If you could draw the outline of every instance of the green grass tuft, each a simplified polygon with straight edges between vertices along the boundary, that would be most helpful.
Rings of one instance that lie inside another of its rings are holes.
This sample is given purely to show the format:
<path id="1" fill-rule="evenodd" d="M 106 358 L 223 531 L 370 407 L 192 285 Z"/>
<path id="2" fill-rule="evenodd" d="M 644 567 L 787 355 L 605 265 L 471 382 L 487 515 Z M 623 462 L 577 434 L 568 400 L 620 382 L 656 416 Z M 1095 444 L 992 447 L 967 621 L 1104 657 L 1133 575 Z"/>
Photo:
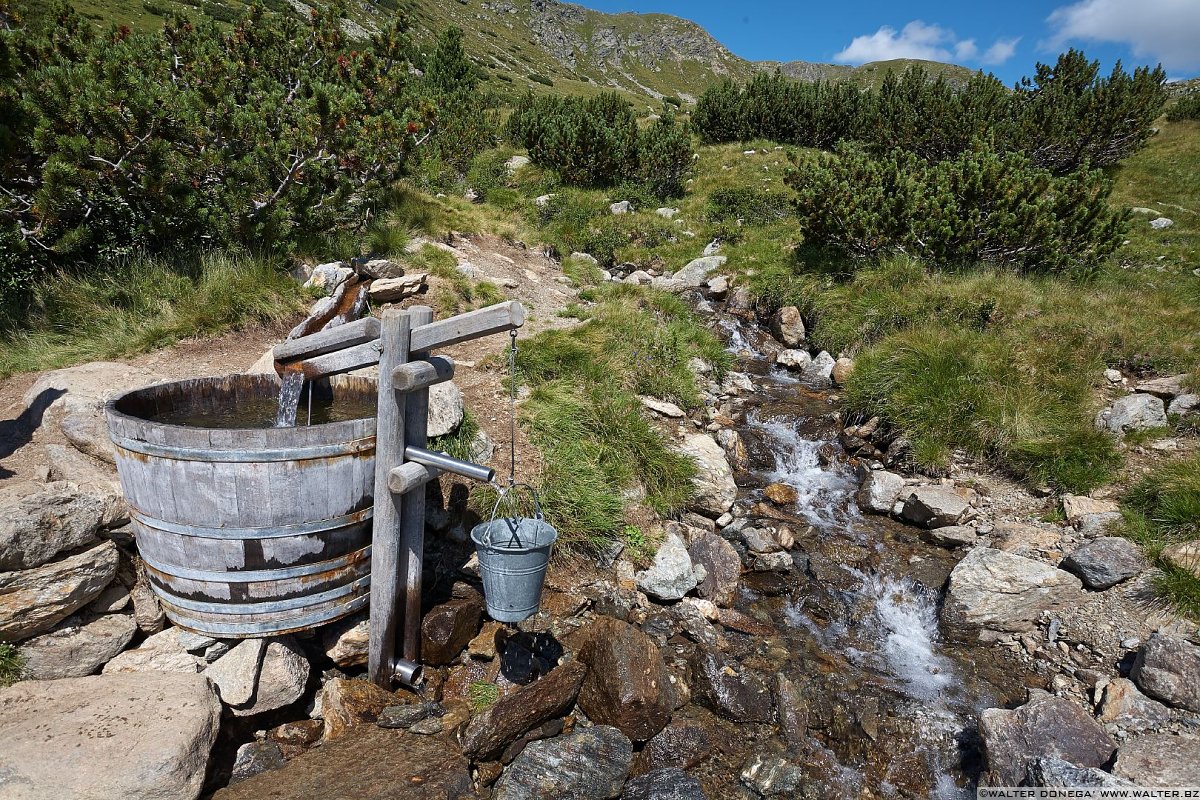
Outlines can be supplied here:
<path id="1" fill-rule="evenodd" d="M 473 713 L 479 713 L 494 705 L 499 700 L 499 687 L 495 684 L 484 682 L 472 682 L 469 687 L 469 702 Z"/>
<path id="2" fill-rule="evenodd" d="M 1162 552 L 1167 546 L 1200 538 L 1200 454 L 1160 465 L 1126 494 L 1122 523 L 1119 532 L 1141 545 L 1159 569 L 1154 581 L 1155 588 L 1162 600 L 1182 614 L 1200 621 L 1200 578 L 1190 570 L 1163 560 Z"/>
<path id="3" fill-rule="evenodd" d="M 25 659 L 13 644 L 0 644 L 0 688 L 7 687 L 22 679 L 25 669 Z"/>
<path id="4" fill-rule="evenodd" d="M 186 338 L 215 334 L 246 324 L 280 321 L 305 305 L 304 291 L 273 262 L 238 254 L 213 254 L 191 264 L 179 266 L 152 259 L 139 259 L 110 272 L 97 272 L 84 276 L 64 274 L 49 277 L 34 289 L 32 308 L 10 329 L 0 333 L 0 378 L 19 372 L 57 368 L 78 362 L 126 357 L 163 347 Z"/>

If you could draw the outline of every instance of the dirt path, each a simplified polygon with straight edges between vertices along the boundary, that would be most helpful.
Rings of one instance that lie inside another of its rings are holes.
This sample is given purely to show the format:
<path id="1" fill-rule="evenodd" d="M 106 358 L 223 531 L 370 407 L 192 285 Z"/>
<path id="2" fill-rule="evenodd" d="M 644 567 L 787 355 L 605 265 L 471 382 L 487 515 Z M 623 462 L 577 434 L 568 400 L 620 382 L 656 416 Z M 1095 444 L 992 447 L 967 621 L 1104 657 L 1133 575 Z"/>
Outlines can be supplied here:
<path id="1" fill-rule="evenodd" d="M 507 298 L 521 301 L 527 310 L 527 321 L 519 336 L 519 342 L 545 329 L 572 326 L 576 321 L 558 316 L 559 312 L 577 299 L 577 293 L 563 277 L 558 263 L 538 251 L 488 235 L 467 237 L 453 236 L 445 244 L 461 264 L 469 264 L 477 281 L 491 281 Z M 299 315 L 276 325 L 249 327 L 210 338 L 187 340 L 163 349 L 116 362 L 149 369 L 168 381 L 245 372 L 267 350 L 286 338 L 287 332 L 303 318 Z M 510 444 L 508 398 L 503 381 L 507 370 L 504 354 L 509 344 L 509 337 L 495 336 L 451 347 L 445 352 L 457 362 L 455 383 L 462 389 L 466 406 L 497 447 L 492 464 L 504 478 L 508 476 Z M 6 481 L 44 480 L 47 461 L 44 445 L 66 441 L 56 425 L 28 419 L 23 396 L 43 373 L 25 373 L 0 380 L 0 485 Z M 534 451 L 518 428 L 518 473 L 536 474 L 539 465 Z M 425 302 L 417 297 L 403 305 L 416 305 Z M 119 386 L 115 390 L 138 388 Z"/>

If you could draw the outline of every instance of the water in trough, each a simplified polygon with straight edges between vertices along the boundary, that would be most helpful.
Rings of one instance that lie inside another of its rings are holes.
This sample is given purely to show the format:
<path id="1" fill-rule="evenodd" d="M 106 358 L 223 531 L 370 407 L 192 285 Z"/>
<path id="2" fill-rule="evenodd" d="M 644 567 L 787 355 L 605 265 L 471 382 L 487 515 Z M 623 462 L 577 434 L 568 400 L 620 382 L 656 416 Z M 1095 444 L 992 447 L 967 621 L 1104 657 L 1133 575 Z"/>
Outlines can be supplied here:
<path id="1" fill-rule="evenodd" d="M 753 328 L 726 317 L 717 323 L 739 360 L 735 368 L 750 374 L 756 388 L 737 427 L 750 453 L 751 471 L 740 475 L 738 505 L 755 527 L 787 525 L 808 559 L 808 570 L 795 570 L 784 579 L 770 573 L 746 574 L 739 609 L 781 629 L 781 640 L 744 643 L 740 661 L 762 674 L 782 675 L 797 687 L 806 724 L 803 743 L 784 744 L 778 736 L 756 743 L 757 752 L 773 750 L 804 771 L 807 781 L 822 785 L 824 797 L 971 797 L 981 765 L 976 724 L 981 709 L 1024 699 L 1025 675 L 990 646 L 946 641 L 938 625 L 941 590 L 956 558 L 951 552 L 921 542 L 913 530 L 889 519 L 861 514 L 853 498 L 858 483 L 837 441 L 836 407 L 828 392 L 811 391 L 757 354 Z M 775 508 L 768 518 L 762 489 L 770 483 L 785 483 L 797 491 L 795 505 Z M 736 766 L 714 763 L 713 772 Z"/>
<path id="2" fill-rule="evenodd" d="M 245 394 L 225 402 L 182 402 L 145 413 L 145 418 L 167 424 L 203 428 L 226 429 L 245 429 L 315 425 L 374 417 L 375 403 L 371 393 L 347 393 L 337 396 L 321 380 L 311 385 L 300 372 L 286 372 L 277 394 L 265 391 L 258 395 Z"/>

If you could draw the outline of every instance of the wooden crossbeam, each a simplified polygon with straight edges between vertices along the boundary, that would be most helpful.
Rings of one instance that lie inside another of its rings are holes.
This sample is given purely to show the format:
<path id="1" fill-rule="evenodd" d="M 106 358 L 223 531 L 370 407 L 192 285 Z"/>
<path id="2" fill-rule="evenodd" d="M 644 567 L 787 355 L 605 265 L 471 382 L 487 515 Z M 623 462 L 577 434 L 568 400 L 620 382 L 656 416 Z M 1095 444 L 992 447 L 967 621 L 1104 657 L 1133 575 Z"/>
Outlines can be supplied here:
<path id="1" fill-rule="evenodd" d="M 485 308 L 415 327 L 411 334 L 411 347 L 414 352 L 429 351 L 493 334 L 517 329 L 524 324 L 524 308 L 519 301 L 509 301 Z"/>
<path id="2" fill-rule="evenodd" d="M 397 367 L 392 372 L 393 387 L 397 392 L 405 393 L 425 388 L 435 384 L 451 380 L 454 375 L 455 366 L 453 360 L 445 356 L 432 356 L 426 360 L 411 362 Z"/>
<path id="3" fill-rule="evenodd" d="M 344 373 L 374 365 L 380 362 L 382 347 L 379 339 L 314 357 L 300 362 L 298 366 L 308 380 Z"/>
<path id="4" fill-rule="evenodd" d="M 285 362 L 312 358 L 376 340 L 380 335 L 380 321 L 370 316 L 359 320 L 282 343 L 274 347 L 272 353 L 275 361 Z"/>

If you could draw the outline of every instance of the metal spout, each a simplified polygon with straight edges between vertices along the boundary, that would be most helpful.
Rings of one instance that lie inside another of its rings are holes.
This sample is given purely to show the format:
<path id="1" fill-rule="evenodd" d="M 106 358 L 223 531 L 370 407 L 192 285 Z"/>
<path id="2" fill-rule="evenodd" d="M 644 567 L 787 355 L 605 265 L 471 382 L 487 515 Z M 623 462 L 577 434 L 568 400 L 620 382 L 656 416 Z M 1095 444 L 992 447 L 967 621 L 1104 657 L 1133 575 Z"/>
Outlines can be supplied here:
<path id="1" fill-rule="evenodd" d="M 395 681 L 412 688 L 419 688 L 423 682 L 423 665 L 401 658 L 395 658 L 392 663 L 392 676 Z"/>
<path id="2" fill-rule="evenodd" d="M 407 446 L 405 450 L 405 457 L 410 461 L 485 483 L 493 482 L 495 475 L 495 470 L 485 466 L 454 458 L 445 453 L 433 451 L 414 446 Z"/>

